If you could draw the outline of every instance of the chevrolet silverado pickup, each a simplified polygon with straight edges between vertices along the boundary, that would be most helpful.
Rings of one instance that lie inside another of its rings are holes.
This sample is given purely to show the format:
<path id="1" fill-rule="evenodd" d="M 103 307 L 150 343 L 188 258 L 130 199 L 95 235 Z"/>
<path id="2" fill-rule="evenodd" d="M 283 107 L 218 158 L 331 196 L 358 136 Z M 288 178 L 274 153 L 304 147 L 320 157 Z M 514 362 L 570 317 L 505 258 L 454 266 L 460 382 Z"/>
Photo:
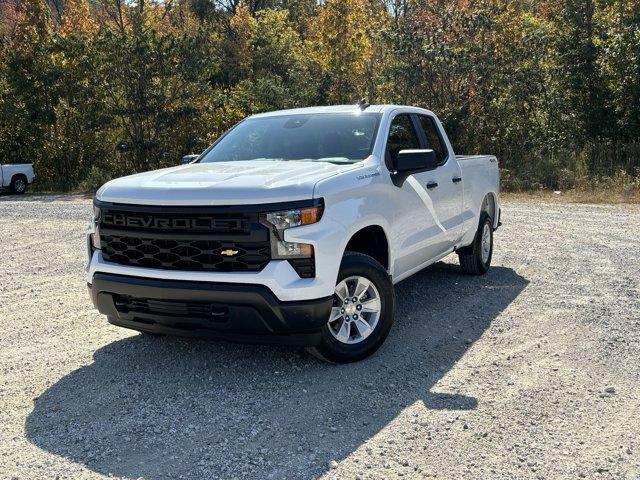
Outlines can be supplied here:
<path id="1" fill-rule="evenodd" d="M 431 111 L 415 107 L 361 103 L 355 106 L 330 106 L 278 111 L 251 116 L 234 126 L 197 157 L 187 157 L 188 164 L 129 176 L 108 182 L 95 194 L 93 219 L 87 238 L 88 255 L 87 278 L 93 304 L 113 324 L 153 335 L 174 334 L 213 337 L 242 342 L 280 342 L 307 347 L 313 354 L 331 362 L 354 362 L 370 355 L 382 345 L 394 321 L 394 284 L 455 251 L 465 274 L 482 275 L 490 268 L 494 232 L 500 223 L 499 174 L 497 159 L 492 156 L 456 156 L 439 120 Z"/>
<path id="2" fill-rule="evenodd" d="M 0 187 L 8 189 L 15 194 L 22 194 L 26 192 L 27 186 L 35 180 L 33 165 L 29 163 L 27 164 L 10 164 L 0 165 Z"/>

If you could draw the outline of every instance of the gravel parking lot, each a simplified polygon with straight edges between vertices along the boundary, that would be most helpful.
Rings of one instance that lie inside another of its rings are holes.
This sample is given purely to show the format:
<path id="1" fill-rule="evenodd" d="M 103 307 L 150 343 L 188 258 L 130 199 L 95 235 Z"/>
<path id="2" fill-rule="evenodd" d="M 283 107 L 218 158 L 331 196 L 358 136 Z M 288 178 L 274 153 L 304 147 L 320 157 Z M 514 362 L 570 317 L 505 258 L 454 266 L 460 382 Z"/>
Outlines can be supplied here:
<path id="1" fill-rule="evenodd" d="M 86 291 L 84 230 L 90 214 L 90 201 L 79 197 L 2 196 L 0 205 L 0 479 L 107 478 L 240 478 L 263 479 L 443 478 L 452 479 L 575 478 L 640 479 L 640 208 L 631 206 L 596 206 L 530 203 L 505 203 L 502 228 L 497 232 L 494 266 L 484 278 L 459 275 L 455 255 L 399 284 L 397 321 L 380 353 L 362 363 L 340 366 L 325 364 L 297 349 L 168 338 L 149 338 L 109 325 L 92 307 Z"/>

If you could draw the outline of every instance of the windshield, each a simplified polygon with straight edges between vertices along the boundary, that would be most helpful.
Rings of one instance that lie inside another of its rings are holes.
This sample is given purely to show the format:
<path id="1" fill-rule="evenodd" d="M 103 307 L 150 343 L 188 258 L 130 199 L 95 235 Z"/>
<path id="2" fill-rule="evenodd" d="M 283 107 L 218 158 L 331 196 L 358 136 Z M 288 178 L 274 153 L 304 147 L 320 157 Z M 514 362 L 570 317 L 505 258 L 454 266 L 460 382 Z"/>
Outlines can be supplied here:
<path id="1" fill-rule="evenodd" d="M 254 160 L 306 160 L 339 163 L 351 163 L 363 160 L 371 154 L 380 114 L 342 113 L 340 114 L 324 114 L 306 115 L 300 114 L 255 118 L 250 118 L 240 123 L 229 131 L 203 155 L 199 162 L 203 163 Z"/>

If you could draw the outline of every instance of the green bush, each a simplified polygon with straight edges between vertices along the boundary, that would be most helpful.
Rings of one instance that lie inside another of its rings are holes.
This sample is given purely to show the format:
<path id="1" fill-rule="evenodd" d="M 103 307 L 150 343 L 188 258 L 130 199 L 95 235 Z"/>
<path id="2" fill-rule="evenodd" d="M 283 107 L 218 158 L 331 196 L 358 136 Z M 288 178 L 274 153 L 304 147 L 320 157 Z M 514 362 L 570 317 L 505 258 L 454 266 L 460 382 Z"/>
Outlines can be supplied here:
<path id="1" fill-rule="evenodd" d="M 83 180 L 80 183 L 76 189 L 84 193 L 94 194 L 100 187 L 112 179 L 113 177 L 105 171 L 95 166 L 93 166 L 90 171 L 88 176 Z"/>

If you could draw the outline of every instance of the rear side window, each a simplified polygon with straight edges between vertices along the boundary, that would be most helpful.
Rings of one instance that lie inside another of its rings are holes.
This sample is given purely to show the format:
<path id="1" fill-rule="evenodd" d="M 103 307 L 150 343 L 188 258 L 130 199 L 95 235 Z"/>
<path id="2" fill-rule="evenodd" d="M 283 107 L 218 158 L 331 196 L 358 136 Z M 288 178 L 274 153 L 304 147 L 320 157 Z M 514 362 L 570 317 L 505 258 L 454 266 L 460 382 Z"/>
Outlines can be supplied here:
<path id="1" fill-rule="evenodd" d="M 434 150 L 439 163 L 441 164 L 445 162 L 448 156 L 448 152 L 438 132 L 437 126 L 431 117 L 424 115 L 418 115 L 419 122 L 424 132 L 427 143 L 426 148 Z"/>
<path id="2" fill-rule="evenodd" d="M 389 132 L 386 155 L 387 157 L 387 164 L 389 168 L 395 170 L 397 156 L 399 151 L 407 149 L 420 149 L 420 144 L 417 135 L 410 117 L 408 114 L 399 114 L 392 121 Z"/>

